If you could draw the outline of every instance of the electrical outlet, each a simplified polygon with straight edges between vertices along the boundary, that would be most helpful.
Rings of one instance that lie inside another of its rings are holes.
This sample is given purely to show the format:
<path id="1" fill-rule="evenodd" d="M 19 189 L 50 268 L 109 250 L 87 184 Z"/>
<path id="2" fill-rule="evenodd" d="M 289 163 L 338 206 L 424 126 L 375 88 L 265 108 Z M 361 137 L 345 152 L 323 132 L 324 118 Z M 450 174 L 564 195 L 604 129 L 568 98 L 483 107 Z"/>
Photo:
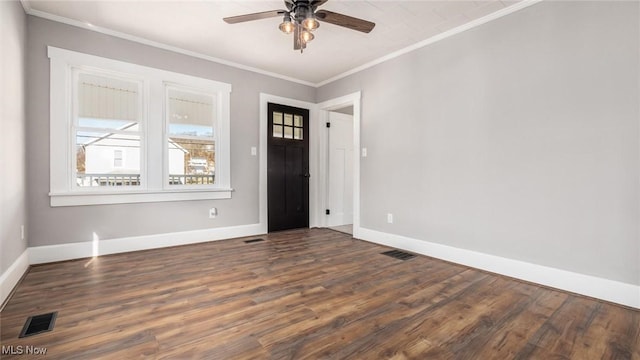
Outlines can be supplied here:
<path id="1" fill-rule="evenodd" d="M 367 157 L 367 148 L 362 148 L 361 153 L 362 153 L 362 157 Z"/>
<path id="2" fill-rule="evenodd" d="M 209 211 L 209 218 L 216 218 L 218 214 L 218 212 L 217 208 L 213 207 L 215 208 L 210 208 Z"/>
<path id="3" fill-rule="evenodd" d="M 254 145 L 254 147 L 251 147 L 251 154 L 252 156 L 256 156 L 257 154 L 257 149 Z"/>
<path id="4" fill-rule="evenodd" d="M 389 213 L 387 215 L 387 222 L 390 224 L 394 223 L 393 222 L 393 214 Z"/>

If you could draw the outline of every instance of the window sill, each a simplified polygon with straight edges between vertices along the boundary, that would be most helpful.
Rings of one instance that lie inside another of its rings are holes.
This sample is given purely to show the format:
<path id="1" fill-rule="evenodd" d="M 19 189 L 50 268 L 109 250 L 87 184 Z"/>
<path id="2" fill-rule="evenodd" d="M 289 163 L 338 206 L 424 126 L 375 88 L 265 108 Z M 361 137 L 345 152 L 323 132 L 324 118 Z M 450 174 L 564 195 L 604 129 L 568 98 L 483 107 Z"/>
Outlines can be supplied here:
<path id="1" fill-rule="evenodd" d="M 49 193 L 51 207 L 77 206 L 110 204 L 144 203 L 151 202 L 184 201 L 197 200 L 230 199 L 233 189 L 211 189 L 193 190 L 188 190 L 149 191 L 87 192 L 59 193 Z"/>

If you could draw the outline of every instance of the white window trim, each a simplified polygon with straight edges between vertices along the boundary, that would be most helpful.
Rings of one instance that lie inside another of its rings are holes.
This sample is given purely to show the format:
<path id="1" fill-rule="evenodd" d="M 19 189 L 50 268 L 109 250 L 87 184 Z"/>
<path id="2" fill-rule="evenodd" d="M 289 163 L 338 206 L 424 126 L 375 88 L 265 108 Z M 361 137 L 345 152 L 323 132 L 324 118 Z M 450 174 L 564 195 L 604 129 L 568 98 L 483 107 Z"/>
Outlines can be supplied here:
<path id="1" fill-rule="evenodd" d="M 50 61 L 50 195 L 51 206 L 68 206 L 148 202 L 176 201 L 231 198 L 232 189 L 230 182 L 230 101 L 231 85 L 225 83 L 105 58 L 48 46 L 48 54 Z M 127 74 L 144 79 L 143 92 L 145 97 L 144 124 L 145 149 L 141 151 L 141 162 L 147 165 L 140 177 L 146 178 L 146 184 L 140 188 L 111 190 L 101 189 L 74 189 L 70 180 L 72 171 L 70 142 L 72 114 L 71 106 L 72 86 L 72 71 L 74 67 L 88 67 Z M 159 158 L 157 154 L 164 154 L 165 137 L 164 118 L 164 103 L 164 85 L 167 82 L 184 85 L 216 93 L 218 109 L 216 148 L 216 184 L 202 189 L 166 187 L 164 182 L 165 158 Z"/>

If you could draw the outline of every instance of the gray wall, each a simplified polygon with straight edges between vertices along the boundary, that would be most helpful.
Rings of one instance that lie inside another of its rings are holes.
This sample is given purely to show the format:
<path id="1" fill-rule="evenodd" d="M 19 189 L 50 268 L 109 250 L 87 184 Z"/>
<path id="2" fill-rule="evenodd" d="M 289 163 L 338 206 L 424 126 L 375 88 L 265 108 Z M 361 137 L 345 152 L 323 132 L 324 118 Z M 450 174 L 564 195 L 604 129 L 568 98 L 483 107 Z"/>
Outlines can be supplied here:
<path id="1" fill-rule="evenodd" d="M 28 201 L 30 219 L 29 232 L 29 246 L 36 246 L 75 242 L 90 241 L 95 231 L 101 239 L 106 239 L 258 223 L 258 156 L 250 156 L 250 146 L 258 146 L 259 110 L 259 93 L 262 92 L 307 101 L 315 101 L 315 88 L 305 86 L 144 45 L 36 17 L 28 16 L 28 23 L 28 87 L 29 105 L 27 109 L 28 157 L 28 187 L 30 194 Z M 232 84 L 231 105 L 231 175 L 232 187 L 236 190 L 230 200 L 218 200 L 68 207 L 50 208 L 49 201 L 49 61 L 47 57 L 47 45 L 225 82 Z M 217 206 L 220 214 L 216 219 L 208 219 L 208 208 Z"/>
<path id="2" fill-rule="evenodd" d="M 319 88 L 318 102 L 362 89 L 362 146 L 368 147 L 368 157 L 361 160 L 361 225 L 366 228 L 633 284 L 640 284 L 639 215 L 639 66 L 639 2 L 543 2 Z M 386 213 L 394 213 L 394 224 L 386 224 Z"/>
<path id="3" fill-rule="evenodd" d="M 258 219 L 258 158 L 250 156 L 249 148 L 258 144 L 258 92 L 318 102 L 362 90 L 362 144 L 369 150 L 361 169 L 362 227 L 640 285 L 639 214 L 639 51 L 638 2 L 544 2 L 452 37 L 315 90 L 307 87 L 34 17 L 28 16 L 27 63 L 27 156 L 29 227 L 29 246 L 88 241 L 94 231 L 103 239 L 256 223 Z M 49 66 L 45 46 L 49 45 L 232 83 L 232 184 L 236 191 L 231 200 L 156 203 L 55 208 L 49 207 Z M 24 222 L 24 178 L 11 179 L 15 190 L 2 195 L 2 271 L 26 246 L 19 239 L 19 223 Z M 10 136 L 5 125 L 22 135 L 24 120 L 13 98 L 14 115 L 2 118 L 3 160 L 12 162 L 1 169 L 20 173 L 23 161 L 21 136 Z M 25 34 L 16 3 L 2 3 L 3 14 L 2 29 Z M 15 65 L 5 73 L 17 78 L 10 89 L 20 88 L 21 54 L 3 50 L 2 59 Z M 207 208 L 217 205 L 221 215 L 215 220 L 207 219 Z M 10 22 L 4 20 L 6 8 L 16 13 Z M 388 213 L 394 213 L 394 225 L 385 222 Z M 14 156 L 5 156 L 8 147 Z"/>
<path id="4" fill-rule="evenodd" d="M 20 3 L 16 1 L 5 2 L 1 0 L 0 5 L 0 90 L 0 167 L 1 171 L 0 180 L 0 275 L 23 253 L 27 246 L 26 240 L 21 239 L 21 225 L 26 224 L 25 131 L 25 66 L 26 16 Z"/>

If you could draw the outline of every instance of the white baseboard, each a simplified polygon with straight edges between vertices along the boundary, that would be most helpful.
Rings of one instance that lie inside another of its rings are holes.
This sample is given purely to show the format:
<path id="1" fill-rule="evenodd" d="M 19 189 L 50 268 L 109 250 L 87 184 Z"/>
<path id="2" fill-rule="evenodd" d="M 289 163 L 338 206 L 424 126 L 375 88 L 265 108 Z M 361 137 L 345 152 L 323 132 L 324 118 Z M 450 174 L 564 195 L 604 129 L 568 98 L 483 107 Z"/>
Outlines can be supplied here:
<path id="1" fill-rule="evenodd" d="M 525 262 L 453 247 L 358 227 L 354 229 L 355 237 L 372 242 L 406 250 L 511 277 L 640 309 L 640 286 Z M 35 264 L 91 257 L 95 255 L 102 255 L 197 243 L 264 234 L 264 227 L 259 224 L 237 226 L 114 239 L 36 247 L 29 247 L 0 277 L 0 303 L 1 305 L 31 264 Z"/>
<path id="2" fill-rule="evenodd" d="M 2 305 L 17 284 L 28 269 L 29 267 L 29 262 L 28 251 L 26 248 L 25 250 L 1 276 L 0 274 L 0 306 Z"/>
<path id="3" fill-rule="evenodd" d="M 56 245 L 29 247 L 29 264 L 37 264 L 119 253 L 167 247 L 205 242 L 226 239 L 264 234 L 263 227 L 259 224 L 237 226 L 180 232 L 102 240 L 96 238 L 90 242 L 70 243 Z"/>
<path id="4" fill-rule="evenodd" d="M 364 240 L 417 253 L 511 277 L 611 302 L 640 309 L 640 286 L 573 272 L 477 252 L 425 241 L 363 228 L 359 228 L 357 232 L 357 238 Z"/>

